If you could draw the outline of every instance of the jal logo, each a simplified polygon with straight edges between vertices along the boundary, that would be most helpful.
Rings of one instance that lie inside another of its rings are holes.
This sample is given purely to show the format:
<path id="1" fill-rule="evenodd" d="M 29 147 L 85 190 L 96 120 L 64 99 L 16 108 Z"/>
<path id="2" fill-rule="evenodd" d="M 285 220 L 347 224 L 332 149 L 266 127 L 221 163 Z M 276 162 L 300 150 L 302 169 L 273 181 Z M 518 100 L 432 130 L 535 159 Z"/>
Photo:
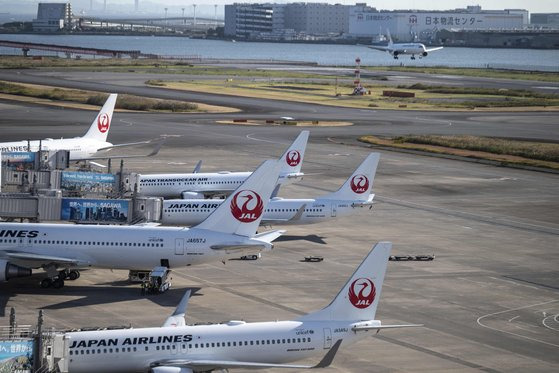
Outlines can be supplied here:
<path id="1" fill-rule="evenodd" d="M 364 175 L 360 174 L 352 177 L 350 184 L 351 184 L 351 189 L 356 193 L 361 194 L 367 192 L 369 189 L 369 183 L 368 178 Z"/>
<path id="2" fill-rule="evenodd" d="M 110 119 L 108 114 L 107 113 L 103 113 L 99 115 L 98 120 L 98 128 L 101 133 L 103 133 L 107 132 L 110 126 Z"/>
<path id="3" fill-rule="evenodd" d="M 301 159 L 301 156 L 299 152 L 295 150 L 291 150 L 293 151 L 289 151 L 286 156 L 286 161 L 288 165 L 292 167 L 296 166 L 300 163 Z"/>
<path id="4" fill-rule="evenodd" d="M 359 278 L 351 283 L 348 294 L 350 302 L 353 306 L 357 308 L 362 309 L 369 307 L 374 301 L 376 294 L 376 289 L 373 282 L 367 278 Z"/>
<path id="5" fill-rule="evenodd" d="M 256 192 L 249 190 L 242 190 L 234 195 L 231 201 L 231 212 L 234 217 L 241 222 L 248 223 L 255 221 L 263 214 L 263 202 L 261 197 Z"/>

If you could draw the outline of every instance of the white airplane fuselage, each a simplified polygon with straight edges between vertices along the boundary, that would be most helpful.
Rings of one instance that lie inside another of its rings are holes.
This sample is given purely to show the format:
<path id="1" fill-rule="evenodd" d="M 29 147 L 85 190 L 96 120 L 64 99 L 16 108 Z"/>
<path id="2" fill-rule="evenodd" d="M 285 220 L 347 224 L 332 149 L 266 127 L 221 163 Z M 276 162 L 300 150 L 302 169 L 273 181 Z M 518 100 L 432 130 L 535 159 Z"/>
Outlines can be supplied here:
<path id="1" fill-rule="evenodd" d="M 177 174 L 159 174 L 139 175 L 139 186 L 138 193 L 144 196 L 148 196 L 168 198 L 174 198 L 181 197 L 182 193 L 193 193 L 192 197 L 203 198 L 205 193 L 226 195 L 232 192 L 244 182 L 252 173 L 250 172 L 219 172 L 215 173 L 199 173 Z M 302 179 L 302 174 L 299 176 L 293 174 L 287 175 L 281 173 L 277 184 L 285 184 Z"/>
<path id="2" fill-rule="evenodd" d="M 155 328 L 127 329 L 123 330 L 76 332 L 66 334 L 68 349 L 65 354 L 68 358 L 68 371 L 72 373 L 101 372 L 147 372 L 153 362 L 165 360 L 209 360 L 248 361 L 266 363 L 287 363 L 325 353 L 338 339 L 343 339 L 343 345 L 352 343 L 371 334 L 366 332 L 355 333 L 350 328 L 355 324 L 345 321 L 287 321 L 248 323 L 240 321 L 233 321 L 224 324 Z"/>
<path id="3" fill-rule="evenodd" d="M 240 236 L 195 228 L 191 229 L 180 227 L 114 226 L 89 226 L 80 225 L 0 223 L 0 258 L 17 265 L 29 266 L 29 259 L 19 262 L 16 256 L 3 255 L 3 251 L 71 259 L 77 263 L 68 267 L 84 268 L 89 267 L 134 270 L 149 270 L 161 265 L 161 260 L 167 260 L 170 268 L 182 267 L 225 258 L 228 254 L 223 250 L 213 250 L 212 246 L 225 243 L 236 244 L 262 244 L 262 241 Z"/>
<path id="4" fill-rule="evenodd" d="M 355 212 L 355 207 L 360 204 L 366 204 L 367 200 L 359 201 L 348 201 L 325 199 L 290 199 L 272 198 L 263 213 L 262 224 L 314 224 L 349 215 Z M 203 200 L 189 199 L 187 200 L 166 200 L 163 204 L 163 210 L 161 223 L 164 225 L 195 225 L 202 221 L 222 203 L 222 200 Z M 304 205 L 305 207 L 300 217 L 291 220 Z"/>
<path id="5" fill-rule="evenodd" d="M 96 153 L 99 149 L 112 146 L 112 144 L 108 142 L 78 137 L 77 138 L 59 139 L 50 139 L 26 141 L 6 142 L 0 143 L 0 151 L 5 152 L 25 152 L 29 151 L 34 152 L 39 151 L 39 145 L 41 150 L 49 151 L 68 150 L 70 155 L 69 154 L 70 160 L 81 159 L 89 157 Z"/>
<path id="6" fill-rule="evenodd" d="M 420 43 L 409 43 L 405 44 L 393 44 L 390 51 L 389 51 L 392 56 L 395 52 L 399 55 L 403 54 L 412 55 L 422 55 L 426 52 L 426 48 L 424 44 Z"/>

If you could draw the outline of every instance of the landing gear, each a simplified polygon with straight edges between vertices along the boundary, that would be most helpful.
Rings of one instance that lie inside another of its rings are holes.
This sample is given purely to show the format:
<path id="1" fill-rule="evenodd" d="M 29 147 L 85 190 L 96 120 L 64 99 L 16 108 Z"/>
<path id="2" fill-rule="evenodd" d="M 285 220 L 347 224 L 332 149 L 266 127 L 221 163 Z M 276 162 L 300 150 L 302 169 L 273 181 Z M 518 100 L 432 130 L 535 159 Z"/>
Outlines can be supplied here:
<path id="1" fill-rule="evenodd" d="M 47 288 L 51 287 L 57 289 L 64 287 L 66 279 L 72 281 L 77 280 L 80 276 L 80 272 L 77 270 L 67 270 L 67 269 L 58 272 L 55 276 L 46 278 L 41 280 L 40 284 L 41 288 Z"/>
<path id="2" fill-rule="evenodd" d="M 412 55 L 411 58 L 413 60 L 417 59 L 416 58 L 415 55 Z"/>
<path id="3" fill-rule="evenodd" d="M 393 57 L 396 61 L 398 58 L 399 53 L 398 52 L 394 52 L 393 55 Z"/>

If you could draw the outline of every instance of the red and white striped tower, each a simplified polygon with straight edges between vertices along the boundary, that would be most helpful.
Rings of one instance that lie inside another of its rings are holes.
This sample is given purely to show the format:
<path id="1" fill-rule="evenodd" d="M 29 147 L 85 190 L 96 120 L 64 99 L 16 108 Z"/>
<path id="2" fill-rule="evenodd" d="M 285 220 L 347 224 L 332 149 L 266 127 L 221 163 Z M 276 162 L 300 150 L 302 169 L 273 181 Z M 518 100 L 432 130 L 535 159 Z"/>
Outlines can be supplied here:
<path id="1" fill-rule="evenodd" d="M 355 75 L 354 86 L 355 84 L 354 92 L 359 92 L 362 88 L 361 89 L 360 76 L 360 65 L 361 61 L 359 57 L 358 56 L 355 60 L 356 64 Z"/>

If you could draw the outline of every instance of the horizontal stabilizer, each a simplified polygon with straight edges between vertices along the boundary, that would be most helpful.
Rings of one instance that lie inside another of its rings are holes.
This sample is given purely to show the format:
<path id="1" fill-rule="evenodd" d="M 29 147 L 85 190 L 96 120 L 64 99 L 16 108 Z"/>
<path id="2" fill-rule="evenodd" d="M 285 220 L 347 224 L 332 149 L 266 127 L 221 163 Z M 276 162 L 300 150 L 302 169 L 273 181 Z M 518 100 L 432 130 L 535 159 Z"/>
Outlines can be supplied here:
<path id="1" fill-rule="evenodd" d="M 286 230 L 272 230 L 274 231 L 269 231 L 257 234 L 253 237 L 253 239 L 269 243 L 273 242 L 275 240 L 285 233 L 286 233 Z"/>
<path id="2" fill-rule="evenodd" d="M 376 325 L 378 326 L 373 325 L 367 326 L 369 325 L 357 326 L 352 327 L 352 331 L 365 331 L 372 330 L 393 329 L 401 328 L 420 327 L 424 327 L 424 325 L 422 324 L 405 324 L 401 325 Z"/>
<path id="3" fill-rule="evenodd" d="M 149 157 L 156 155 L 166 141 L 166 138 L 158 138 L 139 142 L 120 144 L 114 145 L 103 148 L 100 149 L 90 157 L 74 159 L 77 160 L 83 160 L 110 159 L 122 159 L 126 158 Z M 125 149 L 126 148 L 137 148 L 140 150 L 135 154 L 119 154 L 115 151 Z"/>

